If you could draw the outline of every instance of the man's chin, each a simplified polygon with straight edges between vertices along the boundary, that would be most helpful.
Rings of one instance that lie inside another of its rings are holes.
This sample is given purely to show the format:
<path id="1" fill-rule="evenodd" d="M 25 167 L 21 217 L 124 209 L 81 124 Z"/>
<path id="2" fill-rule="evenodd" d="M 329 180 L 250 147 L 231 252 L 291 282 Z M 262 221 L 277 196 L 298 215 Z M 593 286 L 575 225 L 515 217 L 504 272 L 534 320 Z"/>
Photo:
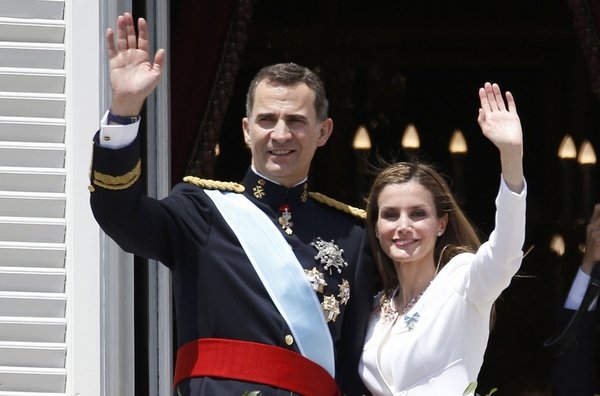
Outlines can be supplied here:
<path id="1" fill-rule="evenodd" d="M 277 163 L 269 163 L 266 168 L 265 171 L 267 172 L 274 177 L 284 177 L 290 174 L 291 173 L 289 168 L 286 163 L 279 162 Z"/>

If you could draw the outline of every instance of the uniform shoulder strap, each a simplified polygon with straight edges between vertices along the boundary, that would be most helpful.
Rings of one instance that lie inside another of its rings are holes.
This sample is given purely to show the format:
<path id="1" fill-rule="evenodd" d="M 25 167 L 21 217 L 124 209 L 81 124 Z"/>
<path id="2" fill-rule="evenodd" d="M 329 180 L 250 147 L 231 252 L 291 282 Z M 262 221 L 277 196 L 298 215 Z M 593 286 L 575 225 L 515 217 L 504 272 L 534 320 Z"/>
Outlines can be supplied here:
<path id="1" fill-rule="evenodd" d="M 366 211 L 341 202 L 325 195 L 317 192 L 309 192 L 309 196 L 316 201 L 322 203 L 339 210 L 352 215 L 363 220 L 367 219 L 366 218 Z"/>
<path id="2" fill-rule="evenodd" d="M 238 193 L 242 193 L 245 191 L 245 187 L 239 183 L 231 182 L 220 181 L 208 179 L 203 179 L 193 176 L 187 176 L 183 178 L 184 182 L 195 185 L 204 189 L 213 190 L 225 191 Z"/>

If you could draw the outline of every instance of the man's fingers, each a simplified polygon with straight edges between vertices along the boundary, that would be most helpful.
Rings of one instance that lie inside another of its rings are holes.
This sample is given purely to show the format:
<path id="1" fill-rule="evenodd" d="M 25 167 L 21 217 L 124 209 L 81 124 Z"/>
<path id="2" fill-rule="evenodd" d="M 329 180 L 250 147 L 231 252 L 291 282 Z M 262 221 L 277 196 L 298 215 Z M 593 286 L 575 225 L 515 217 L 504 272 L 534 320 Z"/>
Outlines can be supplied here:
<path id="1" fill-rule="evenodd" d="M 163 49 L 159 49 L 156 53 L 154 59 L 153 69 L 158 72 L 161 72 L 164 65 L 165 57 L 165 50 Z"/>
<path id="2" fill-rule="evenodd" d="M 114 33 L 111 28 L 107 28 L 105 36 L 107 49 L 109 57 L 109 58 L 113 58 L 117 53 L 114 40 Z"/>
<path id="3" fill-rule="evenodd" d="M 590 220 L 590 224 L 596 223 L 600 223 L 600 204 L 596 204 L 594 207 L 594 210 L 592 216 Z"/>
<path id="4" fill-rule="evenodd" d="M 116 47 L 117 51 L 126 51 L 128 48 L 127 37 L 127 33 L 125 21 L 125 17 L 122 15 L 117 18 L 117 32 Z"/>
<path id="5" fill-rule="evenodd" d="M 136 49 L 137 47 L 137 37 L 134 24 L 133 19 L 130 14 L 125 14 L 126 16 L 126 26 L 127 40 L 127 44 L 129 49 Z"/>
<path id="6" fill-rule="evenodd" d="M 148 39 L 148 35 L 147 24 L 144 18 L 139 18 L 138 21 L 138 37 L 137 48 L 141 50 L 147 51 L 149 50 Z"/>

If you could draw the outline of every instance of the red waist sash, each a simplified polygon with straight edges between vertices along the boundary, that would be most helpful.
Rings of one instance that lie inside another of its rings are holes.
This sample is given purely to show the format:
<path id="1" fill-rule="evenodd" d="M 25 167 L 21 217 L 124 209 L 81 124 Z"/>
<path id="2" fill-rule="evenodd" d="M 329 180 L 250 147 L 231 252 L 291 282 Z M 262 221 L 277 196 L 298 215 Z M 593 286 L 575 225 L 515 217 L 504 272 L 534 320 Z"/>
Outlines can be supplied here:
<path id="1" fill-rule="evenodd" d="M 287 390 L 307 396 L 339 396 L 340 392 L 335 381 L 325 369 L 298 353 L 276 346 L 237 340 L 209 338 L 205 338 L 192 341 L 181 346 L 177 352 L 174 382 L 175 387 L 182 381 L 194 377 L 210 377 L 223 378 L 263 384 Z"/>

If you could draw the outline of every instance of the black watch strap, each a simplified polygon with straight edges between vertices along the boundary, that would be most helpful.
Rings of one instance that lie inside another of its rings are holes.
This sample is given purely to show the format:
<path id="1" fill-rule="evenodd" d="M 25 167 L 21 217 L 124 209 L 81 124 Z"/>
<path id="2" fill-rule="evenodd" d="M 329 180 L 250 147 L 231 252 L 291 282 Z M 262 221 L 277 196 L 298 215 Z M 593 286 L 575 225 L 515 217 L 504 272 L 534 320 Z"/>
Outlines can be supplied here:
<path id="1" fill-rule="evenodd" d="M 116 115 L 109 111 L 108 114 L 107 119 L 107 123 L 110 124 L 128 125 L 137 122 L 140 118 L 139 116 L 125 117 Z"/>

